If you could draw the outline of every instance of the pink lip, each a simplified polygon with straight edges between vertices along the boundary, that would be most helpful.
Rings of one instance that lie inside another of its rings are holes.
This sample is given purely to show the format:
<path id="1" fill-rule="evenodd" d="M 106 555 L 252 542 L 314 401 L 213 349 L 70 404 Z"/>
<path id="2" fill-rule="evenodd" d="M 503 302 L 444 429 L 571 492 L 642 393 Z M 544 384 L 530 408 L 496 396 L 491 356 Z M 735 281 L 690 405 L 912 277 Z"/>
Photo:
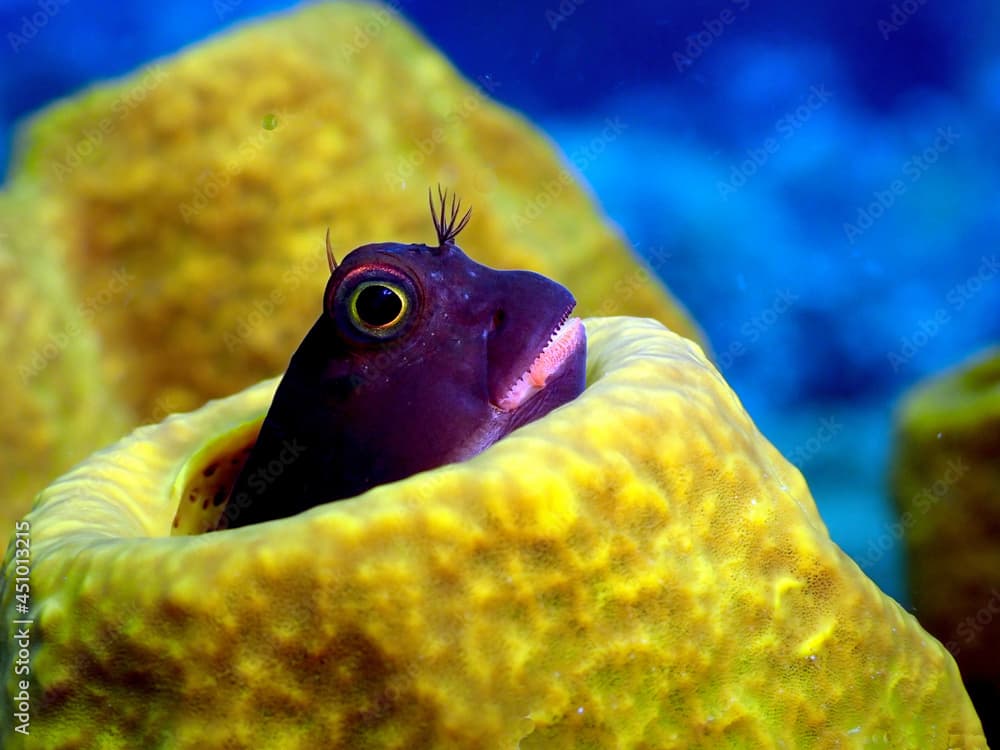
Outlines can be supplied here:
<path id="1" fill-rule="evenodd" d="M 584 342 L 585 333 L 581 318 L 569 318 L 561 323 L 559 327 L 553 331 L 548 342 L 529 367 L 514 383 L 496 405 L 501 411 L 509 412 L 519 407 L 544 388 L 546 383 Z"/>

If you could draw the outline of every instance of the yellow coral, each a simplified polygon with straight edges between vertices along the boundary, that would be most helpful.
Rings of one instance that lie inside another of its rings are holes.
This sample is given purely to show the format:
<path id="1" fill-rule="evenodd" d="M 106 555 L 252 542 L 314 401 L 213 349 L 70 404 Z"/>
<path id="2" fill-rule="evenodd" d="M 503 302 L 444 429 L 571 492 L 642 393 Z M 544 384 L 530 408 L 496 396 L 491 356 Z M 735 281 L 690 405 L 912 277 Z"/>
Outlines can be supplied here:
<path id="1" fill-rule="evenodd" d="M 88 323 L 99 310 L 102 297 L 78 299 L 67 276 L 53 271 L 55 251 L 54 235 L 60 224 L 61 214 L 52 204 L 38 210 L 43 201 L 36 186 L 23 184 L 5 193 L 0 201 L 0 350 L 4 363 L 0 370 L 0 460 L 0 539 L 6 539 L 14 519 L 27 511 L 31 498 L 45 482 L 84 457 L 87 451 L 119 438 L 134 424 L 100 375 L 100 342 Z M 22 216 L 34 216 L 32 221 L 19 221 Z"/>
<path id="2" fill-rule="evenodd" d="M 907 394 L 898 414 L 893 483 L 893 493 L 906 535 L 910 592 L 921 623 L 947 646 L 958 662 L 969 691 L 983 715 L 989 737 L 1000 736 L 1000 598 L 1000 448 L 1000 347 L 994 347 L 956 368 L 921 383 Z"/>
<path id="3" fill-rule="evenodd" d="M 31 493 L 108 440 L 102 428 L 90 436 L 32 416 L 32 389 L 58 401 L 85 387 L 113 395 L 128 427 L 198 406 L 280 372 L 319 311 L 326 274 L 322 238 L 328 225 L 341 253 L 371 241 L 427 242 L 434 237 L 426 205 L 426 189 L 437 182 L 454 188 L 476 212 L 462 243 L 477 260 L 497 267 L 534 269 L 568 286 L 580 300 L 580 313 L 648 315 L 697 340 L 698 332 L 686 314 L 636 258 L 544 136 L 473 86 L 387 7 L 365 4 L 314 4 L 296 13 L 248 26 L 140 71 L 119 83 L 95 89 L 45 112 L 22 135 L 13 185 L 34 188 L 39 207 L 0 199 L 0 223 L 9 224 L 8 234 L 42 234 L 39 212 L 58 213 L 59 221 L 44 224 L 44 243 L 18 243 L 13 249 L 50 276 L 58 296 L 33 295 L 33 307 L 78 310 L 91 300 L 104 299 L 86 322 L 85 337 L 99 344 L 99 356 L 85 363 L 68 356 L 47 363 L 48 382 L 3 381 L 11 418 L 0 420 L 0 441 L 18 445 L 30 429 L 39 455 L 50 455 L 61 440 L 70 450 L 46 461 L 12 488 L 4 478 L 26 467 L 20 454 L 0 460 L 1 513 L 9 520 L 26 512 Z M 6 317 L 2 349 L 19 366 L 34 353 L 21 348 L 20 330 Z M 130 280 L 126 288 L 107 296 L 117 272 Z M 0 276 L 0 299 L 17 283 Z"/>
<path id="4" fill-rule="evenodd" d="M 735 396 L 696 346 L 646 319 L 589 319 L 588 387 L 578 399 L 510 435 L 471 461 L 451 465 L 277 522 L 199 536 L 171 536 L 172 522 L 209 468 L 236 459 L 250 423 L 259 424 L 276 381 L 145 428 L 93 457 L 47 489 L 30 515 L 32 559 L 31 737 L 43 747 L 300 748 L 921 748 L 984 748 L 980 728 L 950 655 L 831 542 L 800 474 L 759 434 Z M 12 552 L 6 562 L 5 613 L 14 604 Z M 7 690 L 14 691 L 10 631 L 5 639 Z M 1 715 L 10 749 L 19 747 L 8 710 Z"/>

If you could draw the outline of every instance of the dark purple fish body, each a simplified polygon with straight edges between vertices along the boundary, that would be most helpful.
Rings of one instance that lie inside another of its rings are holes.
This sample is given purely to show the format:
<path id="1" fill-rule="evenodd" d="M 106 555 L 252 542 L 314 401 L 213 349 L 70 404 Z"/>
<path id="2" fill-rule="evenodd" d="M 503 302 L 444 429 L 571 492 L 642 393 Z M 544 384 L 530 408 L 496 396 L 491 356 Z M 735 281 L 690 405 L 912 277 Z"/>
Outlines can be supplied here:
<path id="1" fill-rule="evenodd" d="M 456 225 L 458 208 L 453 198 L 450 222 L 446 223 L 443 194 L 439 214 L 434 216 L 440 245 L 381 243 L 358 247 L 333 268 L 324 297 L 324 310 L 291 359 L 249 457 L 232 490 L 221 527 L 234 527 L 286 517 L 326 502 L 354 496 L 374 486 L 402 479 L 415 473 L 474 456 L 510 432 L 578 396 L 584 388 L 586 346 L 582 322 L 569 317 L 576 301 L 564 287 L 538 274 L 524 271 L 498 271 L 472 261 L 453 241 L 469 215 Z"/>

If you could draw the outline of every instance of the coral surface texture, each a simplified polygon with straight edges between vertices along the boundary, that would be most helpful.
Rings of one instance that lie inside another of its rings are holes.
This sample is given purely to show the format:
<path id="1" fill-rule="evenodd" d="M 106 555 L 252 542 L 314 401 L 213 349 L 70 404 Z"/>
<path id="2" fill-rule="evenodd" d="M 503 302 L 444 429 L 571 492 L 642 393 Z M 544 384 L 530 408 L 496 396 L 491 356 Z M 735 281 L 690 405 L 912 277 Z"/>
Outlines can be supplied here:
<path id="1" fill-rule="evenodd" d="M 207 534 L 184 533 L 174 522 L 205 507 L 211 478 L 241 460 L 275 388 L 274 380 L 144 428 L 88 459 L 45 490 L 31 513 L 31 743 L 13 730 L 11 712 L 0 714 L 6 748 L 545 748 L 914 748 L 985 748 L 981 728 L 950 654 L 832 543 L 801 474 L 762 437 L 726 383 L 696 345 L 649 319 L 588 319 L 588 386 L 581 396 L 463 463 L 450 465 L 279 521 Z M 8 694 L 16 693 L 14 625 L 8 624 L 2 662 Z M 5 565 L 4 612 L 13 611 L 17 559 L 12 546 Z"/>

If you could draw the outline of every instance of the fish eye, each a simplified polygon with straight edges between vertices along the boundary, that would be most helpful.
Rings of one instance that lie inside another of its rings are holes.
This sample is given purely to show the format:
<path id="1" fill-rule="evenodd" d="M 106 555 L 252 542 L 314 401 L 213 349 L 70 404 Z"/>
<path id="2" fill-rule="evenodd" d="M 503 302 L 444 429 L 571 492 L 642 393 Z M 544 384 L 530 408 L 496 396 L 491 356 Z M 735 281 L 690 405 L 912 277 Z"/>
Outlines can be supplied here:
<path id="1" fill-rule="evenodd" d="M 348 318 L 353 326 L 363 333 L 382 338 L 388 337 L 397 331 L 406 319 L 410 309 L 409 294 L 399 284 L 383 279 L 362 281 L 350 293 L 347 303 Z"/>

